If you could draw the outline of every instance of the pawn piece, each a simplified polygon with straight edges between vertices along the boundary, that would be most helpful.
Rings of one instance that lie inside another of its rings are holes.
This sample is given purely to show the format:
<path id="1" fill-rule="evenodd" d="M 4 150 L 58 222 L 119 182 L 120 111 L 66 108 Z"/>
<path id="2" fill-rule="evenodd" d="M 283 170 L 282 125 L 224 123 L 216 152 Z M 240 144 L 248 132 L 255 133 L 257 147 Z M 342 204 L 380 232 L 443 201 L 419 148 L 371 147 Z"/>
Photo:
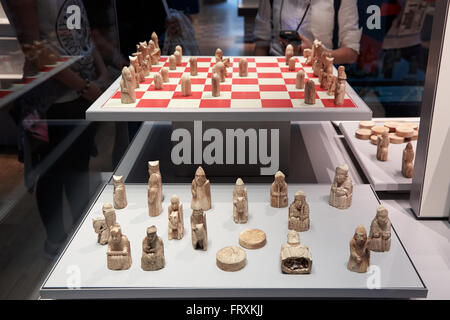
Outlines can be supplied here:
<path id="1" fill-rule="evenodd" d="M 162 238 L 157 235 L 157 229 L 154 225 L 146 229 L 146 236 L 143 240 L 142 247 L 141 268 L 145 271 L 153 271 L 162 269 L 165 265 L 164 246 Z"/>
<path id="2" fill-rule="evenodd" d="M 174 50 L 179 52 L 181 56 L 183 55 L 183 51 L 181 46 L 179 45 L 178 45 L 174 48 L 176 49 Z"/>
<path id="3" fill-rule="evenodd" d="M 217 63 L 219 61 L 222 61 L 223 57 L 223 51 L 219 48 L 217 48 L 215 52 L 215 55 Z M 218 57 L 219 59 L 218 61 L 217 60 Z"/>
<path id="4" fill-rule="evenodd" d="M 239 244 L 243 247 L 247 249 L 258 249 L 263 247 L 266 243 L 266 236 L 265 232 L 259 229 L 249 229 L 242 231 L 239 236 Z"/>
<path id="5" fill-rule="evenodd" d="M 166 67 L 162 67 L 160 72 L 162 77 L 163 82 L 165 83 L 169 82 L 169 69 Z"/>
<path id="6" fill-rule="evenodd" d="M 355 272 L 362 273 L 366 272 L 370 264 L 370 251 L 368 247 L 368 240 L 367 233 L 364 227 L 360 225 L 356 229 L 353 237 L 350 242 L 350 255 L 349 260 L 347 266 L 348 270 Z"/>
<path id="7" fill-rule="evenodd" d="M 341 65 L 341 66 L 338 67 L 337 74 L 338 72 L 337 78 L 340 79 L 344 79 L 346 80 L 347 78 L 345 70 L 345 67 Z"/>
<path id="8" fill-rule="evenodd" d="M 286 65 L 289 65 L 289 61 L 292 56 L 293 58 L 294 53 L 294 49 L 292 45 L 290 44 L 288 44 L 285 50 L 285 61 Z"/>
<path id="9" fill-rule="evenodd" d="M 403 152 L 402 159 L 402 175 L 407 178 L 411 178 L 413 177 L 414 167 L 414 162 L 413 164 L 414 158 L 414 152 L 412 144 L 408 142 Z"/>
<path id="10" fill-rule="evenodd" d="M 179 66 L 181 65 L 182 61 L 182 56 L 180 52 L 179 51 L 175 51 L 173 55 L 175 56 L 176 61 L 176 65 Z"/>
<path id="11" fill-rule="evenodd" d="M 346 87 L 346 79 L 345 72 L 342 75 L 342 72 L 340 76 L 338 72 L 338 76 L 335 89 L 335 99 L 334 101 L 335 105 L 341 105 L 344 103 Z"/>
<path id="12" fill-rule="evenodd" d="M 156 174 L 157 176 L 159 189 L 160 189 L 161 196 L 161 200 L 163 198 L 162 191 L 162 176 L 160 170 L 159 160 L 154 160 L 156 161 L 148 161 L 148 168 L 149 178 L 152 174 Z"/>
<path id="13" fill-rule="evenodd" d="M 303 232 L 308 231 L 310 227 L 310 223 L 309 212 L 310 212 L 309 205 L 306 201 L 306 194 L 300 190 L 295 193 L 295 197 L 292 203 L 289 208 L 289 220 L 288 227 L 290 230 L 294 230 L 299 232 Z"/>
<path id="14" fill-rule="evenodd" d="M 353 185 L 350 177 L 348 173 L 349 169 L 346 164 L 341 166 L 336 167 L 334 180 L 333 181 L 330 192 L 329 203 L 332 206 L 339 209 L 346 209 L 351 206 L 352 202 Z"/>
<path id="15" fill-rule="evenodd" d="M 131 65 L 128 67 L 130 71 L 132 79 L 133 79 L 133 81 L 135 89 L 140 87 L 139 82 L 139 77 L 136 73 L 134 68 L 133 65 L 129 64 Z"/>
<path id="16" fill-rule="evenodd" d="M 213 73 L 215 74 L 212 74 L 212 80 L 211 78 L 212 84 L 212 95 L 213 97 L 217 97 L 220 96 L 220 78 L 218 74 L 217 73 Z"/>
<path id="17" fill-rule="evenodd" d="M 295 57 L 291 57 L 289 60 L 288 65 L 289 63 L 289 71 L 295 71 L 295 67 L 296 61 Z"/>
<path id="18" fill-rule="evenodd" d="M 290 230 L 287 237 L 288 239 L 287 243 L 283 244 L 281 249 L 280 258 L 282 272 L 288 274 L 310 274 L 312 267 L 312 257 L 308 247 L 300 244 L 300 238 L 298 233 L 294 230 Z"/>
<path id="19" fill-rule="evenodd" d="M 155 48 L 159 48 L 159 40 L 157 35 L 154 31 L 151 36 L 151 38 L 154 44 Z"/>
<path id="20" fill-rule="evenodd" d="M 239 76 L 242 77 L 247 77 L 248 75 L 248 62 L 246 58 L 241 58 L 239 61 Z"/>
<path id="21" fill-rule="evenodd" d="M 240 270 L 245 267 L 246 263 L 246 254 L 244 250 L 236 246 L 228 246 L 223 248 L 217 252 L 216 257 L 216 264 L 221 270 L 230 272 L 234 272 Z"/>
<path id="22" fill-rule="evenodd" d="M 173 195 L 171 199 L 171 203 L 168 208 L 168 239 L 170 240 L 175 239 L 179 240 L 183 238 L 184 234 L 184 223 L 183 210 L 183 206 L 179 199 L 177 195 Z"/>
<path id="23" fill-rule="evenodd" d="M 372 221 L 370 228 L 368 246 L 371 251 L 380 252 L 386 252 L 390 250 L 391 242 L 391 224 L 390 220 L 388 216 L 388 210 L 381 205 L 378 206 L 375 218 Z"/>
<path id="24" fill-rule="evenodd" d="M 238 178 L 235 185 L 233 192 L 233 219 L 235 223 L 246 223 L 248 220 L 248 203 L 247 190 L 243 181 L 241 178 Z"/>
<path id="25" fill-rule="evenodd" d="M 177 64 L 175 55 L 171 55 L 169 58 L 169 70 L 176 70 L 176 68 Z"/>
<path id="26" fill-rule="evenodd" d="M 355 136 L 356 138 L 362 140 L 369 140 L 372 135 L 372 131 L 369 129 L 358 129 L 357 131 L 356 129 Z"/>
<path id="27" fill-rule="evenodd" d="M 152 173 L 149 179 L 148 186 L 148 208 L 149 216 L 154 217 L 159 215 L 162 211 L 162 196 L 161 191 L 158 180 L 158 176 L 156 173 Z"/>
<path id="28" fill-rule="evenodd" d="M 145 77 L 149 76 L 152 68 L 151 61 L 151 59 L 149 55 L 147 55 L 143 61 L 142 67 L 144 72 L 144 75 Z"/>
<path id="29" fill-rule="evenodd" d="M 195 210 L 196 209 L 201 209 L 205 211 L 211 209 L 211 200 L 210 183 L 206 176 L 204 171 L 200 165 L 196 171 L 195 176 L 192 182 L 191 189 L 192 195 L 191 208 Z"/>
<path id="30" fill-rule="evenodd" d="M 136 78 L 138 83 L 143 82 L 145 81 L 145 77 L 142 69 L 139 64 L 138 59 L 137 57 L 129 57 L 130 62 L 130 66 L 131 64 L 133 66 L 136 73 Z"/>
<path id="31" fill-rule="evenodd" d="M 114 187 L 113 192 L 113 198 L 114 208 L 117 209 L 122 209 L 126 207 L 127 205 L 127 200 L 125 186 L 123 179 L 123 176 L 115 176 L 114 174 L 113 179 L 113 183 Z"/>
<path id="32" fill-rule="evenodd" d="M 389 137 L 389 136 L 388 132 L 382 132 L 384 133 L 380 136 L 378 136 L 377 147 L 377 151 L 376 156 L 377 160 L 382 161 L 387 161 L 388 157 Z"/>
<path id="33" fill-rule="evenodd" d="M 305 92 L 304 97 L 305 104 L 315 104 L 316 96 L 316 91 L 315 84 L 313 80 L 308 80 L 306 83 L 305 88 Z"/>
<path id="34" fill-rule="evenodd" d="M 207 230 L 206 215 L 202 209 L 194 209 L 191 216 L 190 220 L 191 224 L 191 230 L 192 244 L 194 249 L 198 249 L 206 251 L 208 242 L 207 237 Z"/>
<path id="35" fill-rule="evenodd" d="M 225 82 L 226 74 L 226 70 L 224 64 L 222 62 L 218 62 L 215 66 L 215 71 L 219 76 L 221 82 Z"/>
<path id="36" fill-rule="evenodd" d="M 198 75 L 197 58 L 198 57 L 190 57 L 189 61 L 190 69 L 190 75 L 192 76 L 196 76 Z"/>
<path id="37" fill-rule="evenodd" d="M 121 103 L 124 104 L 129 104 L 134 103 L 136 102 L 135 83 L 135 79 L 133 79 L 132 75 L 129 68 L 125 67 L 122 70 L 122 77 L 120 82 L 121 92 Z"/>
<path id="38" fill-rule="evenodd" d="M 328 88 L 327 95 L 332 96 L 334 96 L 337 80 L 337 77 L 333 75 L 329 77 L 328 83 L 329 81 L 328 86 L 329 86 Z"/>
<path id="39" fill-rule="evenodd" d="M 296 78 L 296 89 L 304 89 L 305 85 L 305 74 L 303 70 L 299 70 L 297 73 Z"/>
<path id="40" fill-rule="evenodd" d="M 303 54 L 304 58 L 306 58 L 307 61 L 311 56 L 311 52 L 312 53 L 311 49 L 307 48 L 303 50 Z"/>
<path id="41" fill-rule="evenodd" d="M 161 74 L 157 73 L 155 73 L 154 76 L 154 84 L 155 90 L 159 90 L 163 89 L 163 80 Z"/>
<path id="42" fill-rule="evenodd" d="M 107 260 L 107 268 L 111 270 L 125 270 L 131 267 L 132 260 L 131 256 L 130 243 L 127 237 L 123 235 L 120 226 L 116 225 L 110 229 L 110 237 L 108 241 Z"/>
<path id="43" fill-rule="evenodd" d="M 278 171 L 275 175 L 274 181 L 271 186 L 270 193 L 270 205 L 275 208 L 283 208 L 288 206 L 288 186 L 286 182 L 285 181 L 285 175 L 280 171 Z"/>
<path id="44" fill-rule="evenodd" d="M 181 90 L 182 96 L 189 96 L 192 94 L 191 87 L 191 82 L 190 78 L 188 74 L 184 74 L 181 79 Z"/>

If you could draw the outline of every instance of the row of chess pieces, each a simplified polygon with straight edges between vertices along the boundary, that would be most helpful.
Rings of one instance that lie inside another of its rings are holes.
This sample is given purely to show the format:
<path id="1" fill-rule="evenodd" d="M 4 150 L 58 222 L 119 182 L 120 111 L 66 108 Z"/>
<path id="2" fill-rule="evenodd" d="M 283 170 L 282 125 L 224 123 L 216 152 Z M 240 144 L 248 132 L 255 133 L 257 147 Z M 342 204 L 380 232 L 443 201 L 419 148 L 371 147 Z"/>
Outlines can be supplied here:
<path id="1" fill-rule="evenodd" d="M 103 217 L 94 219 L 93 226 L 98 236 L 97 241 L 102 245 L 108 244 L 107 257 L 107 267 L 112 270 L 125 270 L 131 268 L 131 252 L 129 239 L 122 233 L 121 228 L 116 219 L 115 209 L 124 209 L 127 205 L 126 191 L 123 176 L 114 176 L 113 204 L 105 203 L 102 208 Z M 280 261 L 282 273 L 301 274 L 311 273 L 312 257 L 308 247 L 301 245 L 298 232 L 307 232 L 310 228 L 309 206 L 304 192 L 300 190 L 295 193 L 294 200 L 289 207 L 289 227 L 288 242 L 281 248 Z M 376 216 L 371 223 L 369 237 L 364 226 L 358 226 L 350 243 L 351 254 L 348 263 L 348 269 L 357 272 L 366 272 L 370 264 L 370 250 L 380 252 L 389 251 L 390 245 L 391 226 L 387 210 L 379 205 Z M 211 197 L 210 184 L 203 169 L 199 167 L 196 172 L 191 187 L 192 199 L 191 204 L 192 214 L 190 219 L 192 243 L 193 249 L 207 250 L 207 234 L 206 211 L 211 209 Z M 160 270 L 165 264 L 163 240 L 157 234 L 157 228 L 153 225 L 147 229 L 147 234 L 142 243 L 141 268 L 146 271 Z M 344 210 L 350 207 L 352 202 L 353 187 L 347 164 L 336 168 L 334 181 L 331 186 L 329 204 L 334 207 Z M 148 203 L 149 217 L 158 216 L 162 211 L 162 179 L 158 161 L 149 161 L 148 166 L 150 176 L 148 186 Z M 182 239 L 184 235 L 183 206 L 177 195 L 172 195 L 168 209 L 168 239 Z M 217 266 L 226 271 L 237 271 L 244 267 L 246 256 L 242 249 L 235 247 L 226 247 L 217 253 Z M 248 219 L 248 202 L 247 191 L 243 180 L 238 178 L 233 191 L 233 218 L 235 223 L 246 223 Z M 270 206 L 277 208 L 288 207 L 288 188 L 283 172 L 277 171 L 270 189 Z M 265 243 L 265 233 L 263 243 L 252 248 L 242 245 L 240 236 L 240 245 L 252 249 L 261 248 Z M 257 231 L 259 237 L 263 230 L 251 229 L 244 232 Z"/>

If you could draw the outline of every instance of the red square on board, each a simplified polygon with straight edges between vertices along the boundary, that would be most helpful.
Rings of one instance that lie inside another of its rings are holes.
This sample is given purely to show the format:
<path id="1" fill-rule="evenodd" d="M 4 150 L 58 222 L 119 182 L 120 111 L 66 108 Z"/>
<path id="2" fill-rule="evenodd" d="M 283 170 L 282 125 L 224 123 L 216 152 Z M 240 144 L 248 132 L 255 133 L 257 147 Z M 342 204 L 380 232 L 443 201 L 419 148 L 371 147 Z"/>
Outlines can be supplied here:
<path id="1" fill-rule="evenodd" d="M 176 84 L 163 84 L 163 88 L 158 90 L 155 89 L 155 85 L 153 83 L 148 89 L 147 91 L 175 91 L 175 90 L 177 86 Z"/>
<path id="2" fill-rule="evenodd" d="M 294 71 L 290 71 L 288 67 L 282 67 L 280 68 L 281 72 L 297 72 L 304 69 L 301 68 L 299 67 L 296 67 Z"/>
<path id="3" fill-rule="evenodd" d="M 310 78 L 319 78 L 313 74 L 315 73 L 307 73 L 307 77 Z"/>
<path id="4" fill-rule="evenodd" d="M 151 84 L 152 83 L 154 79 L 152 78 L 145 78 L 144 84 Z"/>
<path id="5" fill-rule="evenodd" d="M 218 100 L 214 99 L 204 99 L 206 100 L 201 100 L 199 108 L 230 108 L 231 102 L 231 100 L 227 99 Z"/>
<path id="6" fill-rule="evenodd" d="M 256 73 L 257 71 L 258 70 L 254 67 L 249 67 L 248 69 L 248 73 Z M 239 72 L 239 68 L 233 68 L 233 72 L 237 73 Z"/>
<path id="7" fill-rule="evenodd" d="M 257 62 L 256 65 L 257 69 L 259 67 L 263 68 L 264 67 L 270 67 L 275 68 L 279 67 L 279 64 L 274 62 L 273 63 L 271 62 Z"/>
<path id="8" fill-rule="evenodd" d="M 234 99 L 260 99 L 260 93 L 258 92 L 232 92 L 231 98 Z"/>
<path id="9" fill-rule="evenodd" d="M 220 90 L 223 91 L 231 91 L 231 85 L 229 85 L 221 84 L 220 86 Z M 205 85 L 204 90 L 204 92 L 208 92 L 212 91 L 212 85 Z"/>
<path id="10" fill-rule="evenodd" d="M 334 99 L 321 99 L 322 103 L 323 103 L 324 107 L 331 108 L 354 108 L 356 107 L 352 100 L 350 99 L 345 99 L 343 105 L 337 105 L 334 103 Z"/>
<path id="11" fill-rule="evenodd" d="M 212 58 L 210 57 L 198 57 L 197 60 L 197 62 L 210 62 Z"/>
<path id="12" fill-rule="evenodd" d="M 209 71 L 209 68 L 207 67 L 198 67 L 197 69 L 198 73 L 205 73 Z M 185 70 L 186 73 L 190 73 L 190 67 L 187 67 Z"/>
<path id="13" fill-rule="evenodd" d="M 304 99 L 304 91 L 290 91 L 289 94 L 290 98 L 293 99 Z"/>
<path id="14" fill-rule="evenodd" d="M 282 74 L 280 73 L 258 73 L 258 78 L 282 78 Z"/>
<path id="15" fill-rule="evenodd" d="M 181 72 L 169 72 L 169 78 L 182 78 L 180 77 L 184 74 Z"/>
<path id="16" fill-rule="evenodd" d="M 294 85 L 296 84 L 296 79 L 284 79 L 285 83 L 285 84 Z"/>
<path id="17" fill-rule="evenodd" d="M 233 78 L 232 80 L 232 84 L 237 85 L 241 84 L 256 85 L 258 84 L 258 79 L 244 78 Z"/>
<path id="18" fill-rule="evenodd" d="M 287 91 L 286 85 L 259 85 L 260 91 Z"/>
<path id="19" fill-rule="evenodd" d="M 160 71 L 162 67 L 158 66 L 152 66 L 151 71 L 152 72 L 159 72 Z"/>
<path id="20" fill-rule="evenodd" d="M 320 87 L 320 83 L 319 85 L 314 86 L 316 87 L 316 92 L 319 91 L 323 91 L 321 92 L 325 91 L 325 92 L 329 90 Z"/>
<path id="21" fill-rule="evenodd" d="M 52 66 L 47 66 L 43 68 L 39 71 L 42 72 L 48 72 L 54 69 L 56 67 Z"/>
<path id="22" fill-rule="evenodd" d="M 170 101 L 170 99 L 143 99 L 138 102 L 137 107 L 148 108 L 167 108 L 168 105 Z"/>
<path id="23" fill-rule="evenodd" d="M 136 95 L 136 99 L 141 99 L 143 97 L 144 93 L 145 92 L 140 91 L 136 91 L 135 93 Z M 112 96 L 112 99 L 121 99 L 121 93 L 122 92 L 118 91 Z"/>
<path id="24" fill-rule="evenodd" d="M 206 80 L 206 78 L 190 78 L 191 82 L 191 84 L 205 84 Z M 181 78 L 178 83 L 181 84 Z"/>
<path id="25" fill-rule="evenodd" d="M 201 99 L 202 95 L 203 92 L 191 92 L 193 93 L 189 96 L 183 96 L 181 92 L 177 91 L 178 92 L 174 92 L 172 99 Z"/>
<path id="26" fill-rule="evenodd" d="M 0 98 L 4 98 L 5 97 L 11 93 L 13 92 L 11 91 L 0 91 Z"/>
<path id="27" fill-rule="evenodd" d="M 166 57 L 161 57 L 159 61 L 162 62 L 168 61 L 166 60 L 169 58 Z"/>
<path id="28" fill-rule="evenodd" d="M 293 108 L 291 100 L 285 99 L 262 99 L 261 102 L 263 108 Z"/>

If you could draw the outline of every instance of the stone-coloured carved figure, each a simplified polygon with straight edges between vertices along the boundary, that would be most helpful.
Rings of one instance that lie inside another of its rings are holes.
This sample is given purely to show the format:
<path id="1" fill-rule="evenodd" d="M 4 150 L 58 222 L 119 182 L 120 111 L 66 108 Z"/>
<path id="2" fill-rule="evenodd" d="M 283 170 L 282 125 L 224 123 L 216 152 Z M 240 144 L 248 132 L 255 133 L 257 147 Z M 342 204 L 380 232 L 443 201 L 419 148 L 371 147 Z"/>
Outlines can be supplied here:
<path id="1" fill-rule="evenodd" d="M 383 132 L 381 136 L 378 136 L 377 141 L 377 151 L 376 156 L 377 160 L 382 161 L 387 161 L 388 157 L 388 149 L 390 141 L 389 137 L 389 133 L 386 131 L 384 132 Z"/>
<path id="2" fill-rule="evenodd" d="M 132 75 L 128 67 L 124 67 L 122 70 L 122 77 L 120 82 L 121 92 L 121 103 L 126 104 L 136 103 L 135 83 L 135 79 L 132 78 Z"/>
<path id="3" fill-rule="evenodd" d="M 280 171 L 279 171 L 275 174 L 275 178 L 274 181 L 271 186 L 270 193 L 270 204 L 272 207 L 279 208 L 287 207 L 288 205 L 288 187 L 286 182 L 285 181 L 285 175 Z"/>
<path id="4" fill-rule="evenodd" d="M 390 250 L 391 242 L 391 224 L 390 220 L 388 216 L 388 210 L 384 207 L 380 205 L 377 209 L 377 212 L 375 217 L 372 221 L 370 228 L 369 237 L 369 249 L 373 251 L 380 252 L 385 252 Z"/>
<path id="5" fill-rule="evenodd" d="M 306 82 L 305 86 L 304 99 L 305 104 L 315 104 L 316 102 L 316 86 L 314 81 L 310 79 Z"/>
<path id="6" fill-rule="evenodd" d="M 308 247 L 300 244 L 300 238 L 298 233 L 294 230 L 290 230 L 288 234 L 288 242 L 282 245 L 280 256 L 281 268 L 283 273 L 292 274 L 310 274 L 312 267 L 312 256 Z"/>
<path id="7" fill-rule="evenodd" d="M 114 190 L 113 193 L 113 198 L 114 208 L 117 209 L 122 209 L 126 207 L 127 205 L 127 201 L 125 185 L 123 180 L 123 176 L 115 176 L 114 174 L 113 179 Z"/>
<path id="8" fill-rule="evenodd" d="M 343 165 L 336 168 L 334 180 L 331 187 L 330 194 L 329 203 L 330 205 L 339 209 L 346 209 L 351 206 L 352 200 L 353 186 L 352 181 L 348 173 L 348 165 Z"/>
<path id="9" fill-rule="evenodd" d="M 240 58 L 239 63 L 239 76 L 242 77 L 247 77 L 248 75 L 248 62 L 246 58 Z"/>
<path id="10" fill-rule="evenodd" d="M 148 204 L 149 216 L 153 217 L 157 216 L 161 213 L 162 209 L 162 201 L 161 196 L 162 196 L 158 178 L 158 176 L 156 173 L 152 173 L 149 179 L 148 190 Z"/>
<path id="11" fill-rule="evenodd" d="M 293 57 L 294 53 L 294 49 L 292 45 L 290 44 L 289 43 L 286 47 L 285 52 L 285 62 L 288 67 L 289 63 L 289 60 Z"/>
<path id="12" fill-rule="evenodd" d="M 205 211 L 211 209 L 211 198 L 210 183 L 206 176 L 204 170 L 199 166 L 195 173 L 195 177 L 192 182 L 191 189 L 192 194 L 191 209 L 201 209 Z"/>
<path id="13" fill-rule="evenodd" d="M 143 240 L 142 247 L 141 268 L 145 271 L 155 271 L 164 268 L 165 264 L 164 247 L 163 240 L 157 234 L 157 230 L 156 226 L 152 226 L 148 228 L 147 227 L 146 236 Z"/>
<path id="14" fill-rule="evenodd" d="M 116 225 L 110 229 L 110 237 L 108 241 L 107 260 L 107 265 L 108 269 L 113 270 L 125 270 L 130 268 L 132 263 L 130 245 L 128 238 L 124 235 L 122 233 L 120 226 Z"/>
<path id="15" fill-rule="evenodd" d="M 139 84 L 140 83 L 145 81 L 145 79 L 144 72 L 139 64 L 138 57 L 133 57 L 131 56 L 129 57 L 130 63 L 134 68 L 136 74 L 136 78 Z"/>
<path id="16" fill-rule="evenodd" d="M 366 231 L 364 227 L 360 225 L 356 229 L 353 237 L 350 242 L 350 255 L 347 267 L 350 271 L 361 273 L 365 273 L 370 265 L 370 251 L 368 247 L 369 242 Z"/>
<path id="17" fill-rule="evenodd" d="M 403 152 L 402 159 L 402 175 L 407 178 L 411 178 L 413 177 L 414 167 L 414 152 L 412 144 L 409 141 Z"/>
<path id="18" fill-rule="evenodd" d="M 338 77 L 336 83 L 335 88 L 335 92 L 334 97 L 335 95 L 335 99 L 334 103 L 337 105 L 341 105 L 343 104 L 345 99 L 346 83 L 346 78 L 344 78 Z"/>
<path id="19" fill-rule="evenodd" d="M 179 199 L 177 195 L 173 195 L 171 199 L 171 203 L 168 208 L 168 239 L 170 240 L 175 239 L 179 240 L 183 238 L 184 234 L 184 223 L 183 210 L 183 206 Z"/>
<path id="20" fill-rule="evenodd" d="M 103 218 L 97 218 L 93 219 L 93 224 L 94 230 L 98 235 L 97 242 L 102 245 L 107 244 L 109 239 L 110 234 L 110 230 L 113 226 L 117 225 L 115 211 L 111 203 L 105 203 L 102 207 Z"/>
<path id="21" fill-rule="evenodd" d="M 156 174 L 158 177 L 158 183 L 160 190 L 161 196 L 161 200 L 163 199 L 162 190 L 162 176 L 160 170 L 160 164 L 159 160 L 154 160 L 156 161 L 149 161 L 148 164 L 148 168 L 149 178 L 152 174 Z"/>
<path id="22" fill-rule="evenodd" d="M 192 91 L 191 82 L 190 76 L 188 74 L 184 74 L 181 78 L 181 90 L 182 96 L 188 96 L 192 95 Z"/>
<path id="23" fill-rule="evenodd" d="M 194 249 L 198 249 L 206 251 L 207 249 L 207 230 L 206 215 L 202 209 L 194 209 L 191 216 L 190 220 L 191 224 L 191 228 L 192 244 Z"/>
<path id="24" fill-rule="evenodd" d="M 246 223 L 248 220 L 248 203 L 247 190 L 243 181 L 241 178 L 238 178 L 236 182 L 235 187 L 233 191 L 233 218 L 235 223 Z"/>
<path id="25" fill-rule="evenodd" d="M 294 200 L 289 208 L 289 220 L 288 227 L 290 230 L 294 230 L 298 232 L 304 232 L 309 230 L 310 226 L 309 210 L 309 206 L 306 200 L 306 196 L 303 191 L 299 190 L 295 194 Z"/>
<path id="26" fill-rule="evenodd" d="M 190 74 L 192 76 L 197 76 L 198 74 L 198 70 L 197 57 L 191 57 L 189 58 Z"/>
<path id="27" fill-rule="evenodd" d="M 304 89 L 305 85 L 305 74 L 303 70 L 299 70 L 297 73 L 296 78 L 296 89 Z"/>

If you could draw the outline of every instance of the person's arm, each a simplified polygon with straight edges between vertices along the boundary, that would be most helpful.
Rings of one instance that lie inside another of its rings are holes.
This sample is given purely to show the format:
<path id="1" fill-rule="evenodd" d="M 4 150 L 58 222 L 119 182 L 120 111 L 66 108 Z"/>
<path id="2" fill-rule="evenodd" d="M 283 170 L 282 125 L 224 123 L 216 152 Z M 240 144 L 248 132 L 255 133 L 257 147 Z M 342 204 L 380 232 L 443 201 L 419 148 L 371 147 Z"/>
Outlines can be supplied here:
<path id="1" fill-rule="evenodd" d="M 335 63 L 340 64 L 347 64 L 356 62 L 359 54 L 362 30 L 359 26 L 359 18 L 357 4 L 357 0 L 347 0 L 342 2 L 338 13 L 339 33 L 339 48 L 332 51 L 332 54 L 335 59 Z"/>
<path id="2" fill-rule="evenodd" d="M 259 8 L 255 20 L 254 36 L 255 38 L 255 50 L 254 55 L 259 56 L 263 56 L 268 55 L 270 47 L 270 43 L 272 36 L 272 25 L 271 16 L 272 8 L 269 0 L 259 0 Z"/>

